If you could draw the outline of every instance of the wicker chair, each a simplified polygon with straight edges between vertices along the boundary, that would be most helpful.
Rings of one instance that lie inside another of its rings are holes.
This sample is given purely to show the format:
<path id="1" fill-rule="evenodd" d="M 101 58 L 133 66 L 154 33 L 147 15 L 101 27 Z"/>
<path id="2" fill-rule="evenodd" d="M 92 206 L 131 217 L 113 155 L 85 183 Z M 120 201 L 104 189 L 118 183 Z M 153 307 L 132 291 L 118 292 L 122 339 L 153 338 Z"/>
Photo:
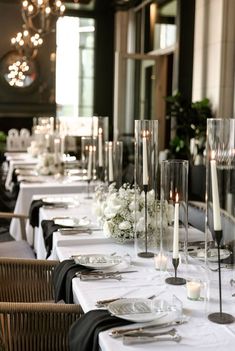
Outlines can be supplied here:
<path id="1" fill-rule="evenodd" d="M 12 258 L 0 258 L 0 351 L 66 351 L 69 349 L 67 337 L 68 331 L 72 323 L 81 316 L 83 312 L 80 305 L 74 305 L 59 303 L 54 303 L 54 294 L 52 282 L 52 277 L 54 269 L 59 262 L 57 261 L 16 259 Z"/>
<path id="2" fill-rule="evenodd" d="M 21 240 L 19 241 L 5 241 L 0 243 L 0 257 L 14 257 L 30 259 L 35 259 L 35 255 L 33 250 L 32 248 L 28 243 L 26 239 L 26 221 L 28 217 L 25 215 L 21 214 L 17 214 L 9 212 L 0 212 L 0 219 L 10 219 L 8 220 L 15 218 L 19 220 L 21 236 Z"/>
<path id="3" fill-rule="evenodd" d="M 30 303 L 14 303 L 0 302 L 0 350 L 9 351 L 62 351 L 69 350 L 67 335 L 70 327 L 73 322 L 81 316 L 82 311 L 79 305 L 56 304 Z"/>
<path id="4" fill-rule="evenodd" d="M 52 277 L 54 269 L 59 262 L 58 261 L 42 260 L 34 260 L 11 258 L 4 258 L 0 257 L 0 300 L 7 302 L 31 302 L 50 301 L 54 301 L 54 294 L 52 282 Z"/>

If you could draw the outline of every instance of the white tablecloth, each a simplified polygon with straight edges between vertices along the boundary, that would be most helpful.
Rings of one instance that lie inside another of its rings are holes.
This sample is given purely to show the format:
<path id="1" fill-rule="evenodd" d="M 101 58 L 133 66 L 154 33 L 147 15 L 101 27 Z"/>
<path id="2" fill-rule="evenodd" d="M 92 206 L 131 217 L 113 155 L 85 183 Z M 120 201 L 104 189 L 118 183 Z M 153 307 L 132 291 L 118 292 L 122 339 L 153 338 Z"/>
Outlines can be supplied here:
<path id="1" fill-rule="evenodd" d="M 5 184 L 5 188 L 10 191 L 12 190 L 12 181 L 13 171 L 18 167 L 26 167 L 32 165 L 36 165 L 38 161 L 37 159 L 30 156 L 29 154 L 25 153 L 20 154 L 16 156 L 6 156 L 6 158 L 8 161 L 8 170 L 6 179 Z"/>
<path id="2" fill-rule="evenodd" d="M 178 301 L 178 307 L 182 302 L 183 312 L 189 319 L 187 323 L 175 327 L 183 338 L 177 346 L 174 342 L 160 342 L 129 346 L 124 346 L 121 339 L 113 339 L 108 335 L 108 331 L 100 333 L 99 342 L 102 351 L 130 351 L 139 350 L 143 351 L 160 349 L 161 350 L 170 350 L 173 348 L 178 351 L 183 350 L 191 351 L 192 349 L 199 350 L 213 350 L 226 351 L 234 349 L 235 335 L 235 323 L 228 325 L 221 325 L 208 321 L 208 314 L 212 312 L 218 312 L 219 308 L 218 301 L 218 292 L 216 287 L 218 279 L 218 273 L 210 272 L 198 265 L 180 265 L 178 275 L 188 279 L 199 275 L 208 284 L 209 288 L 205 290 L 210 298 L 210 301 L 192 301 L 187 299 L 185 286 L 176 286 L 165 284 L 165 278 L 170 275 L 173 275 L 173 269 L 169 266 L 169 272 L 160 272 L 155 270 L 153 259 L 138 259 L 134 258 L 132 266 L 130 268 L 138 271 L 137 273 L 123 274 L 123 279 L 120 281 L 111 280 L 93 281 L 82 281 L 78 278 L 73 279 L 74 302 L 80 303 L 85 312 L 95 308 L 96 300 L 103 299 L 121 297 L 147 297 L 154 294 L 160 298 L 172 302 Z M 130 245 L 120 245 L 112 243 L 86 241 L 81 239 L 79 245 L 71 247 L 57 247 L 58 256 L 62 260 L 76 253 L 97 253 L 104 252 L 109 254 L 114 251 L 123 256 L 127 253 L 134 257 L 134 247 Z M 232 297 L 231 288 L 229 285 L 229 281 L 234 272 L 230 271 L 228 272 L 223 272 L 223 310 L 235 316 L 235 312 L 234 297 Z"/>
<path id="3" fill-rule="evenodd" d="M 63 208 L 40 208 L 39 215 L 39 224 L 43 220 L 48 220 L 52 219 L 56 217 L 65 217 L 78 218 L 87 217 L 90 221 L 89 229 L 90 228 L 95 230 L 92 235 L 85 233 L 81 233 L 77 235 L 63 235 L 58 232 L 53 233 L 53 238 L 52 251 L 49 259 L 57 259 L 56 247 L 61 246 L 71 246 L 76 245 L 78 237 L 86 238 L 91 239 L 103 237 L 102 231 L 96 230 L 100 228 L 99 227 L 92 206 L 92 202 L 90 199 L 86 199 L 87 195 L 86 193 L 74 194 L 74 193 L 68 196 L 78 200 L 79 204 L 77 206 L 65 209 Z M 39 227 L 35 227 L 34 234 L 34 247 L 37 254 L 37 259 L 45 259 L 47 255 L 41 225 Z M 32 229 L 28 224 L 27 229 L 27 233 L 28 239 L 30 242 L 31 231 L 32 233 Z M 38 199 L 42 197 L 42 195 L 35 195 L 32 199 Z M 51 196 L 51 198 L 61 197 L 62 193 L 57 195 Z M 62 195 L 65 197 L 67 195 Z"/>
<path id="4" fill-rule="evenodd" d="M 45 183 L 20 183 L 20 188 L 15 207 L 14 213 L 18 213 L 28 215 L 29 210 L 33 195 L 38 194 L 67 194 L 72 193 L 77 194 L 86 191 L 87 187 L 87 182 L 84 181 L 70 182 L 68 178 L 56 180 L 53 176 L 49 177 L 45 177 Z M 12 219 L 10 227 L 10 233 L 16 240 L 20 240 L 20 235 L 19 224 L 17 219 Z"/>
<path id="5" fill-rule="evenodd" d="M 189 264 L 180 263 L 177 275 L 189 279 L 199 277 L 204 283 L 203 294 L 206 300 L 194 301 L 187 299 L 185 286 L 177 286 L 165 284 L 165 278 L 173 274 L 171 259 L 168 257 L 168 271 L 160 272 L 155 269 L 153 258 L 143 259 L 135 257 L 134 243 L 124 244 L 118 244 L 106 238 L 99 232 L 95 232 L 91 235 L 84 234 L 64 236 L 57 232 L 53 236 L 53 254 L 61 260 L 67 259 L 73 255 L 87 253 L 101 253 L 110 254 L 115 252 L 123 257 L 122 265 L 114 268 L 137 270 L 137 273 L 123 274 L 123 280 L 82 281 L 78 278 L 73 278 L 73 287 L 74 301 L 81 304 L 84 312 L 94 309 L 97 300 L 102 299 L 122 297 L 147 297 L 153 294 L 162 299 L 175 303 L 183 308 L 183 314 L 189 318 L 188 322 L 176 327 L 182 338 L 181 343 L 165 342 L 128 346 L 124 346 L 121 339 L 113 339 L 108 335 L 108 331 L 99 334 L 99 343 L 102 351 L 131 351 L 138 350 L 143 351 L 160 349 L 169 351 L 173 348 L 178 351 L 205 350 L 229 351 L 234 349 L 235 335 L 235 323 L 228 325 L 219 325 L 208 320 L 208 313 L 219 311 L 218 292 L 218 273 L 202 267 L 202 262 L 189 260 Z M 90 216 L 91 220 L 96 220 L 92 211 L 92 202 L 84 200 L 84 194 L 79 194 L 80 206 L 66 210 L 66 214 L 62 209 L 40 209 L 40 220 L 62 215 L 77 216 Z M 223 311 L 235 315 L 235 299 L 232 295 L 233 291 L 228 281 L 235 278 L 234 270 L 222 270 L 222 283 Z M 193 236 L 193 231 L 190 236 L 197 240 L 199 233 Z M 38 240 L 42 240 L 42 234 L 38 233 Z M 131 266 L 127 265 L 131 256 Z"/>

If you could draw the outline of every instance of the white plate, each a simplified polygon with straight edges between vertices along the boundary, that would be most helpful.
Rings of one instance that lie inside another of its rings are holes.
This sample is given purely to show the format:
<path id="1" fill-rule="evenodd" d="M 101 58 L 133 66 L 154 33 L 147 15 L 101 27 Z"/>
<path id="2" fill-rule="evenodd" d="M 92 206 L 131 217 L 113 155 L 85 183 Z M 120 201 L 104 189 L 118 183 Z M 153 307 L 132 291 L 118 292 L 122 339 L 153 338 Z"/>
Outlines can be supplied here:
<path id="1" fill-rule="evenodd" d="M 212 248 L 214 249 L 209 249 L 207 252 L 207 257 L 208 261 L 213 262 L 217 262 L 218 260 L 218 252 L 217 248 Z M 221 260 L 225 259 L 229 257 L 231 253 L 229 250 L 225 249 L 220 249 L 220 260 Z M 206 258 L 205 257 L 205 250 L 203 249 L 199 249 L 197 253 L 197 258 L 202 259 Z"/>
<path id="2" fill-rule="evenodd" d="M 110 268 L 119 264 L 122 262 L 122 258 L 117 256 L 113 256 L 101 254 L 87 254 L 82 255 L 78 255 L 73 257 L 75 262 L 76 263 L 84 266 L 90 268 L 97 269 L 101 269 Z"/>
<path id="3" fill-rule="evenodd" d="M 159 323 L 165 322 L 165 321 L 169 322 L 176 318 L 176 314 L 174 306 L 170 305 L 169 303 L 164 300 L 151 300 L 144 298 L 129 298 L 125 299 L 118 300 L 113 302 L 108 305 L 108 309 L 111 314 L 115 316 L 129 321 L 136 322 L 148 322 L 159 319 Z"/>
<path id="4" fill-rule="evenodd" d="M 49 205 L 52 204 L 61 204 L 74 206 L 78 206 L 79 204 L 79 200 L 73 197 L 65 196 L 67 197 L 48 197 L 42 198 L 42 199 L 44 203 Z"/>
<path id="5" fill-rule="evenodd" d="M 76 218 L 72 218 L 73 217 L 69 218 L 59 218 L 54 220 L 54 223 L 58 225 L 60 225 L 64 227 L 74 227 L 72 228 L 88 227 L 90 224 L 91 223 L 89 219 L 85 218 L 80 218 L 82 219 Z"/>

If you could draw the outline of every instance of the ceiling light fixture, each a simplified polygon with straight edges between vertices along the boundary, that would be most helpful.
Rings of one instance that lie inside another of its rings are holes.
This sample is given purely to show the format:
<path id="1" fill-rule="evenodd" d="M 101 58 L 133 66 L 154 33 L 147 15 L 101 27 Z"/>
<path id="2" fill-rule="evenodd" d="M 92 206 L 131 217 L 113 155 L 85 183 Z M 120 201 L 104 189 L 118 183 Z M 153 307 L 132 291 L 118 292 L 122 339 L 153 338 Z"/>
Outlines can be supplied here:
<path id="1" fill-rule="evenodd" d="M 43 44 L 43 40 L 40 35 L 39 33 L 33 33 L 24 26 L 22 32 L 18 32 L 15 37 L 11 37 L 11 43 L 20 54 L 29 58 L 34 58 L 37 54 L 37 49 Z"/>
<path id="2" fill-rule="evenodd" d="M 22 15 L 23 19 L 27 27 L 35 32 L 39 33 L 42 36 L 52 31 L 55 26 L 55 22 L 58 17 L 63 15 L 65 10 L 65 4 L 60 0 L 22 0 L 22 7 L 21 5 Z"/>

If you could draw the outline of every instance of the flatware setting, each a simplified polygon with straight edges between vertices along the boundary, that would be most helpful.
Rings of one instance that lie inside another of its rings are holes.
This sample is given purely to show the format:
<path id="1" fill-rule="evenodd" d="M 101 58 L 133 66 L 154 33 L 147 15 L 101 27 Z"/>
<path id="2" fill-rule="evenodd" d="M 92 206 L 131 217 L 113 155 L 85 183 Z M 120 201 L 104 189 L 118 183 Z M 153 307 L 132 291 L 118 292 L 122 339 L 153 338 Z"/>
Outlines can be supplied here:
<path id="1" fill-rule="evenodd" d="M 146 330 L 150 329 L 158 329 L 165 328 L 171 326 L 179 325 L 183 324 L 187 322 L 187 320 L 186 318 L 182 318 L 180 319 L 174 320 L 170 322 L 158 323 L 153 324 L 153 323 L 145 325 L 140 327 L 126 328 L 124 329 L 120 328 L 116 328 L 112 329 L 109 333 L 110 336 L 114 338 L 118 338 L 122 336 L 130 333 L 135 335 L 136 333 L 140 333 L 139 334 Z M 164 316 L 163 314 L 162 317 Z"/>
<path id="2" fill-rule="evenodd" d="M 160 341 L 171 341 L 180 342 L 181 340 L 181 336 L 180 336 L 175 328 L 162 332 L 157 333 L 145 332 L 138 332 L 134 333 L 126 334 L 123 335 L 123 344 L 126 345 L 134 344 L 145 343 Z"/>
<path id="3" fill-rule="evenodd" d="M 80 228 L 59 228 L 58 231 L 59 232 L 63 235 L 70 235 L 83 234 L 87 234 L 91 235 L 93 232 L 94 231 L 90 229 Z"/>
<path id="4" fill-rule="evenodd" d="M 76 227 L 70 227 L 72 228 L 65 227 L 61 227 L 63 228 L 59 228 L 58 231 L 62 234 L 74 234 L 85 233 L 92 234 L 92 232 L 96 231 L 100 231 L 100 229 L 98 228 L 92 228 Z"/>
<path id="5" fill-rule="evenodd" d="M 110 272 L 96 271 L 93 271 L 89 272 L 77 272 L 76 275 L 78 277 L 83 281 L 95 280 L 110 279 L 122 280 L 122 275 L 120 274 L 125 274 L 137 272 L 138 271 L 118 271 Z"/>

